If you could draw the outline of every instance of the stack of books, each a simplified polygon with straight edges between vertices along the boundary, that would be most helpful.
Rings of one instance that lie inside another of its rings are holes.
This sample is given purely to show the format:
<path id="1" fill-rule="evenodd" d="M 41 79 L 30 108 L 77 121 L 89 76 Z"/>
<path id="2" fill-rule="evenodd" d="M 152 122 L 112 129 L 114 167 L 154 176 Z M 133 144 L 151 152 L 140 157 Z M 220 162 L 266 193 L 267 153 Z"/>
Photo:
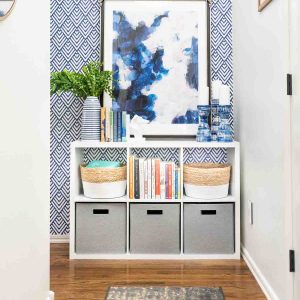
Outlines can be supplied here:
<path id="1" fill-rule="evenodd" d="M 103 142 L 126 142 L 126 133 L 127 113 L 124 111 L 113 111 L 112 109 L 108 109 L 102 106 L 100 115 L 101 117 L 101 122 L 100 141 Z"/>
<path id="2" fill-rule="evenodd" d="M 151 159 L 137 158 L 133 156 L 129 156 L 129 199 L 149 199 L 153 200 L 158 199 L 181 199 L 181 169 L 173 162 L 164 162 L 159 159 Z"/>

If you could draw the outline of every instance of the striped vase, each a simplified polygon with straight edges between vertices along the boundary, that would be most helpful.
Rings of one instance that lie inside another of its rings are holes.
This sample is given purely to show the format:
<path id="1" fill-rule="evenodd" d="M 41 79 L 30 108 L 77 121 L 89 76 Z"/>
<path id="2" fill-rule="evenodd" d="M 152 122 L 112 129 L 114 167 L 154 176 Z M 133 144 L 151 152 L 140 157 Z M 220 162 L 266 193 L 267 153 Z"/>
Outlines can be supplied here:
<path id="1" fill-rule="evenodd" d="M 82 140 L 95 140 L 99 141 L 100 139 L 100 103 L 98 98 L 89 96 L 84 102 L 83 109 L 82 118 L 81 139 Z"/>

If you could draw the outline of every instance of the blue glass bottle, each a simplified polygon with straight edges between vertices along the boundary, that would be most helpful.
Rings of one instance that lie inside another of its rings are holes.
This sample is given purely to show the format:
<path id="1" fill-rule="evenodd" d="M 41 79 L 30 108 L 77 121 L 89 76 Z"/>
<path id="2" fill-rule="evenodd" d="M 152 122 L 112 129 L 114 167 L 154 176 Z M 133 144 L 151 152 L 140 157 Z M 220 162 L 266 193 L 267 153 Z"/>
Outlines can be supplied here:
<path id="1" fill-rule="evenodd" d="M 210 105 L 199 105 L 197 106 L 199 117 L 199 125 L 197 133 L 197 139 L 196 137 L 197 142 L 211 142 L 211 132 L 209 126 L 209 117 L 211 108 Z"/>
<path id="2" fill-rule="evenodd" d="M 218 130 L 220 125 L 219 108 L 219 99 L 212 99 L 211 102 L 211 116 L 212 114 L 211 123 L 211 133 L 212 141 L 217 141 L 218 134 Z"/>
<path id="3" fill-rule="evenodd" d="M 232 132 L 229 120 L 230 118 L 231 109 L 231 105 L 219 105 L 218 110 L 219 115 L 220 119 L 220 125 L 218 129 L 217 141 L 220 142 L 232 142 L 233 140 L 232 136 Z"/>

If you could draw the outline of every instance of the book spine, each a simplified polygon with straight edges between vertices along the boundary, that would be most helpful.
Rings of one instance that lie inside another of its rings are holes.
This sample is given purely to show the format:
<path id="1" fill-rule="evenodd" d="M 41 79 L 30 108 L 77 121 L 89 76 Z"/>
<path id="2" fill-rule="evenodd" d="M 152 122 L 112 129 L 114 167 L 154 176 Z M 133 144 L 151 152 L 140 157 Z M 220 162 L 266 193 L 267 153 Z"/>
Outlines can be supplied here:
<path id="1" fill-rule="evenodd" d="M 161 199 L 165 199 L 166 198 L 165 191 L 165 163 L 163 162 L 161 162 L 160 167 L 160 195 Z"/>
<path id="2" fill-rule="evenodd" d="M 117 126 L 118 128 L 117 121 L 117 112 L 113 111 L 113 141 L 116 142 L 118 141 L 118 131 L 117 128 L 118 130 Z"/>
<path id="3" fill-rule="evenodd" d="M 126 111 L 123 111 L 122 114 L 122 132 L 121 130 L 122 134 L 121 141 L 124 142 L 126 142 L 126 114 L 127 116 Z"/>
<path id="4" fill-rule="evenodd" d="M 147 168 L 148 164 L 148 161 L 146 160 L 144 160 L 144 167 L 143 165 L 144 169 L 144 198 L 147 199 L 148 199 L 148 166 Z"/>
<path id="5" fill-rule="evenodd" d="M 100 117 L 101 123 L 100 129 L 101 135 L 100 140 L 101 142 L 105 142 L 106 138 L 105 136 L 106 126 L 106 108 L 104 107 L 101 108 L 101 113 Z"/>
<path id="6" fill-rule="evenodd" d="M 135 199 L 139 199 L 140 198 L 139 185 L 139 159 L 136 158 L 134 161 L 134 195 Z"/>
<path id="7" fill-rule="evenodd" d="M 178 168 L 176 168 L 175 171 L 175 199 L 178 199 Z"/>
<path id="8" fill-rule="evenodd" d="M 144 159 L 139 159 L 139 175 L 140 191 L 139 189 L 140 195 L 140 199 L 144 199 Z"/>
<path id="9" fill-rule="evenodd" d="M 127 142 L 130 138 L 130 121 L 131 123 L 130 119 L 130 115 L 128 114 L 126 114 L 126 140 Z"/>
<path id="10" fill-rule="evenodd" d="M 172 199 L 172 163 L 169 163 L 168 166 L 168 199 Z"/>
<path id="11" fill-rule="evenodd" d="M 175 199 L 175 165 L 176 164 L 172 163 L 172 199 Z"/>
<path id="12" fill-rule="evenodd" d="M 149 158 L 147 161 L 148 177 L 148 199 L 151 199 L 152 195 L 151 193 L 152 189 L 152 166 L 151 161 Z"/>
<path id="13" fill-rule="evenodd" d="M 155 160 L 153 159 L 151 159 L 151 185 L 152 185 L 151 192 L 151 199 L 155 199 Z"/>
<path id="14" fill-rule="evenodd" d="M 122 113 L 123 112 L 119 111 L 117 113 L 117 140 L 118 142 L 122 142 Z"/>
<path id="15" fill-rule="evenodd" d="M 160 199 L 160 159 L 155 159 L 155 199 Z"/>
<path id="16" fill-rule="evenodd" d="M 166 163 L 165 166 L 165 198 L 168 199 L 169 199 L 169 195 L 168 180 L 168 163 Z"/>
<path id="17" fill-rule="evenodd" d="M 181 169 L 182 168 L 178 167 L 178 199 L 181 199 L 181 192 L 182 188 L 181 181 Z"/>
<path id="18" fill-rule="evenodd" d="M 129 158 L 129 197 L 130 199 L 134 199 L 134 158 L 135 157 L 131 156 Z"/>
<path id="19" fill-rule="evenodd" d="M 106 142 L 110 142 L 110 110 L 108 109 L 106 109 L 106 125 L 105 130 L 106 128 L 105 137 Z"/>

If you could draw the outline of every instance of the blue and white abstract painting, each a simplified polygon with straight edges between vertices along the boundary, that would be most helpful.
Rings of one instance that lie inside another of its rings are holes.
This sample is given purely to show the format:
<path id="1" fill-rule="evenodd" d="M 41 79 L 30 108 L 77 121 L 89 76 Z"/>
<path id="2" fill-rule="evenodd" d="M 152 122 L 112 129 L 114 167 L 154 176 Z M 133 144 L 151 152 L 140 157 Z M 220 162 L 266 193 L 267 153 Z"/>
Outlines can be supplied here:
<path id="1" fill-rule="evenodd" d="M 137 115 L 153 123 L 164 124 L 189 124 L 198 122 L 197 112 L 196 112 L 200 87 L 206 84 L 207 49 L 206 16 L 203 12 L 203 3 L 198 4 L 194 1 L 177 1 L 171 2 L 159 1 L 155 2 L 151 1 L 153 5 L 140 9 L 136 5 L 134 8 L 122 5 L 116 9 L 111 9 L 112 19 L 112 54 L 111 65 L 114 72 L 114 80 L 115 100 L 122 110 L 126 110 L 132 116 Z M 145 1 L 141 1 L 140 8 L 146 5 Z M 194 4 L 190 7 L 187 2 Z"/>

